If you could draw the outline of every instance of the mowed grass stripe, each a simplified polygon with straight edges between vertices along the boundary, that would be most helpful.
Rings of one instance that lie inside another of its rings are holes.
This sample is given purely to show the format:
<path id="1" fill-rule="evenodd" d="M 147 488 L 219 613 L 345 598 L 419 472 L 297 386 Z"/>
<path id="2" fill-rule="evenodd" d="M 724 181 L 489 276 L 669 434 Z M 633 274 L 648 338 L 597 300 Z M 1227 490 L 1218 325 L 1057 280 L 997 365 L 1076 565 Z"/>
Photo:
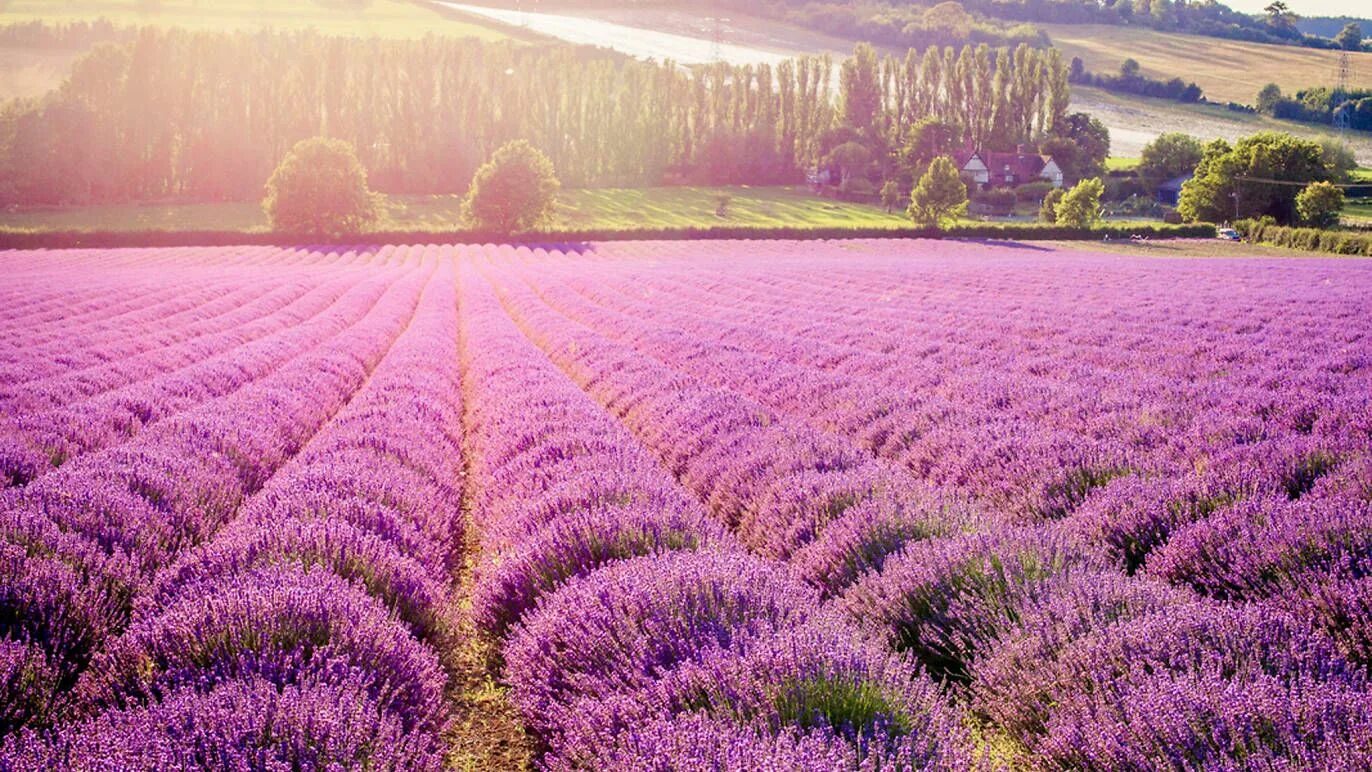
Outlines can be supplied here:
<path id="1" fill-rule="evenodd" d="M 911 225 L 902 213 L 888 214 L 877 206 L 815 197 L 802 188 L 774 187 L 668 187 L 641 189 L 569 189 L 560 194 L 556 227 L 571 229 L 599 229 L 756 226 L 813 227 L 899 227 Z M 256 201 L 209 204 L 145 204 L 44 208 L 0 213 L 0 229 L 35 231 L 266 231 L 267 219 Z M 394 196 L 387 198 L 387 214 L 377 230 L 452 230 L 462 228 L 462 195 Z M 718 213 L 721 196 L 730 197 L 723 217 Z"/>

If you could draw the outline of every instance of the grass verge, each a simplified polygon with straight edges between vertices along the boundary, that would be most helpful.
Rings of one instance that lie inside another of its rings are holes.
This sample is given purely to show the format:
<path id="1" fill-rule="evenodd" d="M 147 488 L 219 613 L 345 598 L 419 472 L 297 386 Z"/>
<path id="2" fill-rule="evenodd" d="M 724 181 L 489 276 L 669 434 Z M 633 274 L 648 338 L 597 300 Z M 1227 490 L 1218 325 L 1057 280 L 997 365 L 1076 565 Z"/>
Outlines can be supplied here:
<path id="1" fill-rule="evenodd" d="M 902 214 L 888 214 L 878 207 L 817 197 L 798 187 L 675 187 L 565 190 L 560 196 L 553 230 L 610 230 L 639 228 L 788 227 L 905 227 L 910 223 Z M 34 208 L 0 213 L 0 227 L 12 231 L 226 231 L 265 232 L 269 226 L 258 202 L 231 202 L 207 204 L 143 204 Z M 388 196 L 378 231 L 462 231 L 461 195 Z"/>
<path id="2" fill-rule="evenodd" d="M 1126 240 L 1141 235 L 1153 239 L 1214 238 L 1214 225 L 1107 225 L 1083 230 L 1042 224 L 1006 224 L 960 224 L 944 229 L 913 227 L 798 227 L 742 226 L 704 228 L 686 227 L 651 227 L 620 229 L 561 229 L 510 235 L 469 230 L 435 231 L 377 231 L 336 237 L 268 232 L 216 231 L 125 231 L 109 232 L 75 231 L 18 232 L 0 230 L 0 249 L 37 249 L 269 245 L 290 246 L 360 246 L 395 244 L 477 244 L 494 243 L 574 245 L 593 242 L 633 240 L 740 240 L 763 239 L 809 240 L 900 238 L 1039 241 L 1046 240 L 1081 241 Z"/>

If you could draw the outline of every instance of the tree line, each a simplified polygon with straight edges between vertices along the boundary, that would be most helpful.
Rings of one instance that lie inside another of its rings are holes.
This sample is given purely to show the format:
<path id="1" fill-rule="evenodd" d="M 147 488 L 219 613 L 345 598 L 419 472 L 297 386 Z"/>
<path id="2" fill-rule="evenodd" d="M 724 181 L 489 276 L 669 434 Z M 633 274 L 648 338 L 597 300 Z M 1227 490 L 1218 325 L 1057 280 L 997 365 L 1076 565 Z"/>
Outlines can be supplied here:
<path id="1" fill-rule="evenodd" d="M 1268 84 L 1259 91 L 1256 108 L 1258 112 L 1280 119 L 1319 124 L 1336 124 L 1340 118 L 1348 128 L 1360 131 L 1372 131 L 1372 89 L 1363 88 L 1347 89 L 1336 89 L 1325 86 L 1301 90 L 1290 96 L 1284 95 L 1277 84 Z"/>
<path id="2" fill-rule="evenodd" d="M 567 46 L 524 46 L 436 37 L 414 40 L 335 38 L 307 32 L 205 32 L 147 28 L 125 43 L 100 45 L 76 63 L 66 83 L 43 99 L 11 102 L 0 111 L 0 200 L 30 204 L 93 203 L 148 200 L 214 201 L 258 198 L 270 173 L 296 142 L 317 135 L 352 143 L 375 188 L 386 193 L 463 193 L 478 166 L 510 140 L 525 139 L 547 154 L 568 187 L 649 185 L 673 182 L 772 184 L 797 181 L 854 132 L 888 152 L 902 145 L 907 128 L 924 118 L 938 119 L 950 127 L 955 141 L 983 146 L 1008 145 L 1045 136 L 1065 113 L 1069 97 L 1066 67 L 1055 50 L 977 47 L 935 49 L 882 60 L 866 45 L 836 74 L 828 57 L 805 57 L 777 65 L 684 67 L 630 59 L 600 50 Z"/>
<path id="3" fill-rule="evenodd" d="M 815 29 L 885 44 L 923 47 L 949 41 L 1000 44 L 1030 42 L 1047 47 L 1049 38 L 1033 24 L 1090 23 L 1149 28 L 1256 42 L 1358 50 L 1362 44 L 1360 30 L 1355 41 L 1347 27 L 1332 37 L 1304 33 L 1296 26 L 1300 18 L 1281 0 L 1275 0 L 1259 14 L 1245 14 L 1213 0 L 943 0 L 845 0 L 715 0 L 716 4 L 745 13 L 768 16 Z M 525 0 L 525 6 L 548 10 L 574 5 L 591 6 L 603 4 L 598 0 Z M 628 0 L 623 4 L 640 6 L 669 5 L 675 0 Z"/>
<path id="4" fill-rule="evenodd" d="M 1073 57 L 1070 70 L 1070 80 L 1072 84 L 1090 86 L 1121 93 L 1128 93 L 1155 98 L 1169 99 L 1184 103 L 1196 103 L 1204 100 L 1203 90 L 1193 82 L 1186 82 L 1177 76 L 1166 81 L 1147 77 L 1141 74 L 1139 62 L 1131 58 L 1125 58 L 1117 74 L 1092 73 L 1086 70 L 1083 60 L 1079 57 Z"/>

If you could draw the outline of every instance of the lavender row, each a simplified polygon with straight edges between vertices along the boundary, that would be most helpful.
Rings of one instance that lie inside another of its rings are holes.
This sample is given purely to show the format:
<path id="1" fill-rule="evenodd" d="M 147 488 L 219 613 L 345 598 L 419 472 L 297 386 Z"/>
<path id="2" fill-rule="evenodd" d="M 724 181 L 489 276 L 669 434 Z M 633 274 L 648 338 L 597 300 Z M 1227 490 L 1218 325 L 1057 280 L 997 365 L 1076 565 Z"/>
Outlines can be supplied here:
<path id="1" fill-rule="evenodd" d="M 518 624 L 504 650 L 515 701 L 549 751 L 541 762 L 546 769 L 780 769 L 817 770 L 878 768 L 965 769 L 972 765 L 972 744 L 958 714 L 935 684 L 905 661 L 866 642 L 841 621 L 822 612 L 818 594 L 779 564 L 736 551 L 705 549 L 639 557 L 615 563 L 567 582 Z"/>
<path id="2" fill-rule="evenodd" d="M 1046 373 L 1064 373 L 1071 379 L 1096 378 L 1087 391 L 1076 385 L 1046 382 L 1039 391 L 1075 412 L 1048 416 L 1060 440 L 1030 424 L 1019 430 L 1006 422 L 1007 413 L 1020 423 L 1037 412 L 1034 406 L 987 399 L 978 414 L 968 414 L 968 406 L 947 400 L 931 405 L 927 393 L 940 387 L 928 374 L 967 372 L 957 383 L 960 402 L 967 402 L 998 378 L 986 369 L 988 356 L 932 367 L 891 370 L 915 358 L 929 333 L 947 337 L 944 326 L 916 331 L 910 345 L 876 331 L 887 324 L 866 325 L 882 312 L 883 304 L 866 305 L 860 329 L 848 321 L 818 329 L 813 319 L 834 302 L 828 287 L 822 296 L 810 289 L 811 298 L 823 297 L 823 307 L 802 296 L 774 298 L 775 292 L 751 292 L 740 303 L 778 305 L 771 315 L 743 317 L 745 321 L 715 321 L 718 316 L 737 316 L 731 304 L 719 304 L 720 281 L 693 297 L 682 289 L 696 276 L 682 271 L 610 271 L 599 271 L 597 285 L 569 275 L 557 277 L 598 302 L 636 313 L 659 330 L 640 344 L 647 348 L 676 346 L 700 374 L 746 386 L 776 409 L 824 422 L 927 474 L 961 458 L 964 466 L 995 470 L 1003 481 L 1022 474 L 999 460 L 987 463 L 987 447 L 995 460 L 1010 455 L 1021 469 L 1065 470 L 1039 484 L 1038 494 L 1017 494 L 1032 501 L 1027 509 L 1051 514 L 1062 512 L 1111 476 L 1153 470 L 1174 458 L 1184 463 L 1213 451 L 1218 443 L 1195 444 L 1184 434 L 1141 433 L 1135 420 L 1135 410 L 1165 415 L 1196 404 L 1201 395 L 1188 393 L 1145 405 L 1126 393 L 1106 403 L 1100 399 L 1101 389 L 1137 391 L 1130 381 L 1103 381 L 1077 365 L 1099 357 L 1068 349 Z M 1287 409 L 1296 421 L 1290 432 L 1313 431 L 1332 445 L 1345 442 L 1349 420 L 1366 406 L 1365 375 L 1342 386 L 1326 385 L 1343 391 L 1306 407 Z M 1241 413 L 1229 387 L 1213 409 L 1184 419 L 1212 430 Z M 634 280 L 633 288 L 618 292 L 598 287 L 622 273 Z M 974 428 L 978 422 L 1017 442 L 1010 447 Z M 870 341 L 866 352 L 832 344 L 834 340 Z M 918 452 L 919 442 L 957 442 L 956 446 Z M 1269 413 L 1272 386 L 1252 392 Z M 617 317 L 599 329 L 622 331 L 633 324 Z M 974 489 L 983 496 L 996 488 L 979 482 Z M 774 331 L 789 326 L 799 331 L 794 338 Z M 1036 376 L 1015 375 L 1017 389 Z M 673 322 L 681 333 L 662 331 L 663 322 Z M 952 481 L 966 485 L 966 475 L 960 472 Z M 1015 364 L 1001 357 L 997 369 Z M 882 321 L 898 323 L 898 316 L 886 315 Z M 787 313 L 799 305 L 806 314 Z M 1287 389 L 1301 399 L 1301 388 Z M 1083 435 L 1080 427 L 1097 427 Z M 941 424 L 957 427 L 951 434 Z M 842 374 L 833 371 L 841 361 Z"/>
<path id="3" fill-rule="evenodd" d="M 231 295 L 251 296 L 263 292 L 259 278 L 265 270 L 277 280 L 318 284 L 352 270 L 340 265 L 327 270 L 309 267 L 293 268 L 281 265 L 230 267 L 221 259 L 206 264 L 192 263 L 165 268 L 135 265 L 121 272 L 98 272 L 86 277 L 90 269 L 83 269 L 83 280 L 97 285 L 100 298 L 127 298 L 131 288 L 145 283 L 167 296 L 154 304 L 145 296 L 116 305 L 91 319 L 84 319 L 72 309 L 59 306 L 48 345 L 39 345 L 42 326 L 29 322 L 22 324 L 15 342 L 18 351 L 8 356 L 0 378 L 27 380 L 114 360 L 158 346 L 159 335 L 166 326 L 178 327 L 177 319 L 205 319 L 215 314 L 217 309 L 230 310 L 240 305 Z M 39 273 L 27 278 L 38 285 L 34 291 L 71 281 L 66 274 Z M 289 253 L 278 250 L 257 249 L 263 256 L 279 258 Z M 57 295 L 59 302 L 65 297 L 64 293 Z"/>
<path id="4" fill-rule="evenodd" d="M 1372 711 L 1366 671 L 1345 660 L 1326 637 L 1300 617 L 1273 607 L 1231 606 L 1189 599 L 1185 593 L 1148 580 L 1088 572 L 1064 577 L 1021 609 L 1020 619 L 972 669 L 969 704 L 1024 756 L 1047 768 L 1092 770 L 1182 768 L 1354 770 L 1364 768 L 1372 732 Z"/>
<path id="5" fill-rule="evenodd" d="M 188 320 L 163 319 L 145 328 L 124 333 L 125 345 L 101 345 L 89 364 L 70 367 L 59 374 L 35 375 L 18 384 L 0 387 L 0 410 L 11 415 L 50 409 L 205 359 L 237 341 L 251 340 L 251 330 L 299 302 L 314 286 L 313 282 L 286 282 L 276 290 L 263 293 L 233 293 L 193 308 L 194 317 Z"/>
<path id="6" fill-rule="evenodd" d="M 98 345 L 125 342 L 118 336 L 121 331 L 150 326 L 158 321 L 195 308 L 198 303 L 210 301 L 225 294 L 246 289 L 242 271 L 215 265 L 158 269 L 135 267 L 123 274 L 111 272 L 84 273 L 74 281 L 69 273 L 40 272 L 16 278 L 35 297 L 51 297 L 42 313 L 24 313 L 19 308 L 7 312 L 2 320 L 13 331 L 7 342 L 6 360 L 16 346 L 33 347 L 69 355 L 77 343 L 90 355 L 99 355 Z M 73 281 L 87 288 L 83 294 L 70 287 L 60 293 L 53 290 Z"/>
<path id="7" fill-rule="evenodd" d="M 514 700 L 548 751 L 541 760 L 544 768 L 716 768 L 717 741 L 729 737 L 749 748 L 724 768 L 832 769 L 836 759 L 857 766 L 897 762 L 932 768 L 962 768 L 970 757 L 970 742 L 933 684 L 876 649 L 857 643 L 857 636 L 839 621 L 817 614 L 819 596 L 779 564 L 747 555 L 627 432 L 560 372 L 514 325 L 479 275 L 464 274 L 464 365 L 469 391 L 476 510 L 494 566 L 478 573 L 478 613 L 496 633 L 509 633 L 504 650 Z M 668 749 L 643 743 L 703 730 L 712 736 Z M 712 695 L 707 704 L 691 697 L 701 689 Z"/>
<path id="8" fill-rule="evenodd" d="M 479 627 L 501 638 L 541 597 L 570 579 L 617 560 L 670 551 L 733 546 L 722 525 L 708 518 L 702 506 L 680 487 L 631 435 L 561 373 L 514 325 L 483 278 L 469 268 L 462 273 L 463 373 L 468 396 L 467 432 L 471 453 L 473 517 L 481 532 L 483 562 L 476 572 L 473 615 Z"/>
<path id="9" fill-rule="evenodd" d="M 1238 613 L 1142 577 L 1126 578 L 1108 567 L 1122 556 L 1101 550 L 1112 542 L 1077 519 L 1106 526 L 1114 520 L 1097 509 L 1062 524 L 908 543 L 846 593 L 838 605 L 845 615 L 952 682 L 993 728 L 1045 766 L 1101 769 L 1186 764 L 1211 767 L 1250 758 L 1259 764 L 1359 768 L 1369 736 L 1365 674 L 1348 652 L 1358 646 L 1359 633 L 1344 635 L 1342 655 L 1323 631 L 1313 628 L 1304 613 L 1284 613 L 1277 605 Z M 1287 529 L 1317 520 L 1359 486 L 1357 433 L 1345 424 L 1322 439 L 1277 435 L 1277 440 L 1229 449 L 1234 459 L 1194 482 L 1177 482 L 1188 507 L 1139 507 L 1175 518 L 1175 528 L 1217 512 L 1223 517 L 1232 501 L 1279 497 L 1314 515 L 1288 517 Z M 712 763 L 725 766 L 739 747 L 755 753 L 759 742 L 722 733 L 715 725 L 697 724 L 669 741 L 638 735 L 635 742 L 658 753 L 678 752 L 691 742 L 713 742 L 719 750 Z M 1291 539 L 1289 555 L 1310 556 L 1314 544 L 1331 544 L 1325 564 L 1347 565 L 1346 555 L 1361 551 L 1351 513 L 1304 539 Z M 596 704 L 573 710 L 604 745 L 613 746 L 644 715 L 633 711 L 646 700 L 637 693 L 604 719 Z M 1355 574 L 1335 593 L 1321 595 L 1325 617 L 1367 617 L 1367 592 Z M 701 330 L 683 326 L 679 363 L 687 376 L 705 372 L 689 368 L 692 354 L 709 355 L 709 347 L 694 344 Z M 632 316 L 598 316 L 597 328 L 627 340 L 635 334 Z M 548 296 L 572 279 L 553 267 L 534 282 Z M 1074 652 L 1078 640 L 1100 641 L 1079 658 L 1057 662 L 1058 648 Z M 1268 649 L 1312 652 L 1307 659 L 1262 660 Z M 1266 576 L 1265 565 L 1309 567 L 1276 553 L 1253 570 Z M 585 376 L 587 384 L 613 379 L 622 361 Z M 1143 486 L 1148 479 L 1129 475 L 1101 490 Z M 1026 659 L 1016 642 L 1042 635 Z M 1118 671 L 1110 662 L 1145 662 L 1139 671 Z M 671 336 L 646 332 L 653 345 L 672 346 Z M 735 378 L 766 380 L 767 372 L 756 367 Z M 1347 443 L 1339 457 L 1327 450 L 1330 437 Z M 586 308 L 560 293 L 563 310 Z M 544 329 L 568 322 L 546 314 Z M 591 336 L 577 338 L 577 357 Z M 658 355 L 661 349 L 644 348 L 634 353 Z M 603 734 L 617 720 L 623 731 Z M 654 732 L 670 731 L 654 721 Z"/>
<path id="10" fill-rule="evenodd" d="M 94 258 L 80 261 L 81 271 L 71 271 L 53 261 L 48 253 L 32 252 L 8 252 L 7 269 L 12 280 L 7 291 L 14 296 L 14 302 L 5 307 L 6 336 L 40 332 L 51 335 L 59 322 L 73 323 L 79 326 L 128 313 L 141 313 L 152 304 L 170 302 L 183 281 L 210 277 L 216 272 L 202 267 L 160 275 L 135 265 L 123 275 L 105 269 Z M 62 285 L 53 281 L 54 275 L 65 275 L 68 281 Z M 123 291 L 110 291 L 117 286 Z"/>
<path id="11" fill-rule="evenodd" d="M 162 373 L 60 409 L 18 417 L 0 440 L 0 470 L 14 484 L 26 484 L 87 453 L 126 442 L 165 419 L 253 383 L 361 318 L 385 290 L 393 277 L 384 275 L 355 282 L 331 283 L 308 295 L 301 305 L 263 321 L 263 330 L 246 329 L 254 339 L 178 370 Z"/>
<path id="12" fill-rule="evenodd" d="M 323 282 L 327 277 L 291 276 L 283 273 L 279 277 L 280 285 L 275 287 L 241 281 L 205 299 L 183 298 L 185 306 L 161 317 L 140 322 L 118 323 L 104 336 L 70 331 L 64 335 L 66 347 L 51 347 L 47 350 L 31 345 L 24 346 L 14 357 L 13 373 L 5 378 L 7 396 L 21 393 L 25 385 L 44 378 L 71 376 L 86 370 L 119 363 L 122 359 L 150 354 L 198 335 L 222 331 L 231 325 L 230 319 L 252 319 L 245 308 L 262 307 L 272 303 L 271 298 L 301 294 L 311 287 Z"/>
<path id="13" fill-rule="evenodd" d="M 983 464 L 988 472 L 1010 478 L 1025 467 L 1063 470 L 1040 486 L 1033 509 L 1042 513 L 1062 513 L 1091 498 L 1081 521 L 1096 543 L 1132 571 L 1151 549 L 1164 540 L 1171 530 L 1248 494 L 1299 496 L 1312 489 L 1344 487 L 1366 457 L 1368 431 L 1347 418 L 1366 413 L 1367 393 L 1353 382 L 1342 387 L 1343 419 L 1322 421 L 1310 416 L 1285 432 L 1268 421 L 1263 430 L 1279 430 L 1273 436 L 1231 447 L 1186 447 L 1170 441 L 1153 443 L 1153 449 L 1137 441 L 1125 446 L 1094 441 L 1087 445 L 1094 455 L 1115 461 L 1080 464 L 1071 453 L 1032 454 L 1023 447 L 997 464 Z M 740 335 L 719 333 L 729 346 L 712 345 L 700 326 L 687 319 L 682 334 L 666 333 L 628 316 L 601 315 L 599 329 L 639 341 L 639 352 L 673 360 L 685 372 L 730 385 L 785 412 L 804 414 L 823 424 L 826 420 L 857 426 L 877 415 L 877 427 L 906 425 L 909 416 L 889 407 L 888 397 L 861 384 L 854 389 L 849 358 L 842 376 L 820 369 L 812 371 L 738 351 L 742 339 L 766 338 L 766 331 Z M 651 295 L 655 306 L 670 306 L 674 301 L 658 298 L 657 277 L 671 273 L 655 268 L 647 286 L 633 290 Z M 1228 404 L 1216 414 L 1198 414 L 1193 421 L 1212 428 L 1238 410 Z M 673 319 L 671 312 L 654 310 L 643 314 L 655 324 Z M 787 360 L 804 360 L 799 342 L 784 350 Z M 1186 464 L 1199 453 L 1204 459 L 1204 473 L 1192 472 Z M 613 293 L 596 294 L 596 286 L 583 281 L 585 295 L 613 299 Z M 1175 484 L 1142 476 L 1166 474 L 1185 481 Z M 594 315 L 575 303 L 575 296 L 563 304 Z M 699 302 L 692 307 L 714 309 L 718 304 Z M 576 277 L 566 276 L 565 284 L 577 284 Z M 959 442 L 979 439 L 971 433 Z M 600 271 L 601 281 L 614 272 Z M 1019 442 L 1025 437 L 1009 432 Z"/>
<path id="14" fill-rule="evenodd" d="M 751 327 L 657 309 L 647 310 L 656 300 L 617 303 L 619 292 L 596 293 L 596 287 L 580 290 L 610 309 L 586 302 L 578 293 L 563 288 L 560 282 L 546 287 L 548 300 L 565 313 L 689 375 L 758 400 L 779 413 L 846 436 L 855 436 L 861 445 L 895 461 L 906 461 L 900 454 L 887 452 L 894 444 L 910 442 L 910 405 L 927 396 L 908 390 L 916 382 L 912 374 L 900 373 L 892 380 L 879 370 L 889 367 L 891 358 L 839 349 L 819 338 L 787 338 L 765 325 Z M 1085 444 L 1077 432 L 1066 428 L 1027 437 L 1011 428 L 1007 433 L 1017 437 L 1016 455 L 1024 470 L 1052 469 L 1041 483 L 1017 481 L 1024 473 L 1004 469 L 995 486 L 966 486 L 996 510 L 1013 503 L 1034 513 L 1056 514 L 1075 503 L 1068 489 L 1073 475 L 1123 466 L 1124 447 L 1098 447 L 1085 454 L 1079 448 Z M 909 467 L 923 477 L 931 472 L 924 464 Z M 769 353 L 753 353 L 749 348 L 766 350 L 767 339 L 775 340 Z M 844 365 L 841 375 L 832 368 L 836 361 Z M 637 316 L 614 307 L 637 309 Z M 734 344 L 738 338 L 749 338 L 749 343 Z M 946 485 L 948 480 L 934 476 L 936 482 Z"/>
<path id="15" fill-rule="evenodd" d="M 353 398 L 246 503 L 230 525 L 162 571 L 138 601 L 130 627 L 97 658 L 77 688 L 91 717 L 16 750 L 28 763 L 151 768 L 173 764 L 191 752 L 207 754 L 216 766 L 276 764 L 311 767 L 441 769 L 447 681 L 436 648 L 462 644 L 449 639 L 447 583 L 461 539 L 461 417 L 454 282 L 450 268 L 441 268 L 424 291 L 413 319 Z M 132 732 L 139 740 L 131 746 L 119 742 L 120 734 Z M 314 707 L 315 715 L 283 715 Z M 237 715 L 215 707 L 235 705 Z"/>
<path id="16" fill-rule="evenodd" d="M 1141 503 L 1153 506 L 1140 512 L 1148 517 L 1146 532 L 1159 541 L 1175 526 L 1205 515 L 1208 508 L 1247 495 L 1297 496 L 1316 486 L 1319 477 L 1333 471 L 1318 488 L 1334 487 L 1351 470 L 1356 470 L 1360 445 L 1343 445 L 1343 454 L 1325 449 L 1339 444 L 1292 436 L 1214 455 L 1205 477 L 1192 474 L 1194 488 L 1208 491 L 1203 494 L 1182 494 L 1184 483 L 1169 483 L 1165 488 L 1174 492 L 1169 499 L 1143 498 Z M 785 412 L 804 412 L 805 406 L 821 405 L 820 395 L 837 396 L 838 404 L 862 406 L 862 398 L 847 378 L 820 371 L 811 373 L 782 362 L 711 346 L 698 325 L 685 327 L 686 336 L 661 332 L 630 316 L 599 313 L 571 299 L 559 304 L 565 311 L 580 310 L 579 318 L 598 321 L 597 329 L 634 342 L 639 353 L 670 363 L 685 373 L 726 385 L 750 396 L 769 397 Z M 1140 533 L 1139 518 L 1123 518 L 1113 506 L 1102 518 L 1100 501 L 1117 500 L 1117 491 L 1134 491 L 1147 484 L 1132 475 L 1117 483 L 1107 483 L 1107 494 L 1087 508 L 1083 529 L 1121 565 L 1136 568 L 1151 544 L 1130 535 Z M 1056 494 L 1036 506 L 1039 511 L 1065 511 L 1089 495 L 1093 481 L 1089 475 L 1082 475 L 1062 456 L 1049 460 L 1048 466 L 1063 467 L 1065 478 L 1052 480 L 1047 490 Z M 671 315 L 664 312 L 651 317 L 654 321 Z M 1137 458 L 1128 458 L 1127 463 L 1141 465 Z M 858 407 L 858 415 L 868 414 L 869 410 Z M 1343 461 L 1343 472 L 1334 469 Z"/>
<path id="17" fill-rule="evenodd" d="M 582 385 L 622 418 L 642 441 L 656 452 L 679 479 L 710 506 L 715 515 L 735 529 L 744 545 L 771 557 L 796 560 L 806 578 L 834 592 L 905 542 L 973 526 L 975 518 L 839 439 L 783 419 L 736 394 L 704 386 L 556 314 L 529 291 L 516 284 L 517 279 L 502 286 L 512 310 L 534 339 Z"/>
<path id="18" fill-rule="evenodd" d="M 412 314 L 424 276 L 400 277 L 380 298 L 363 301 L 364 318 L 250 386 L 151 427 L 133 443 L 88 455 L 22 489 L 7 492 L 2 503 L 6 578 L 3 583 L 4 637 L 39 653 L 49 675 L 19 723 L 40 723 L 64 710 L 74 680 L 104 641 L 125 626 L 134 600 L 152 573 L 229 522 L 244 499 L 259 489 L 357 389 Z"/>
<path id="19" fill-rule="evenodd" d="M 22 297 L 34 299 L 14 306 L 0 321 L 13 325 L 8 335 L 0 333 L 0 340 L 11 338 L 14 345 L 31 348 L 41 336 L 62 347 L 56 350 L 69 354 L 72 330 L 156 318 L 165 312 L 187 308 L 187 292 L 197 285 L 214 291 L 216 295 L 243 288 L 245 277 L 259 275 L 264 269 L 276 275 L 317 276 L 320 280 L 346 266 L 394 265 L 410 259 L 406 247 L 386 247 L 376 250 L 320 250 L 249 247 L 231 250 L 198 248 L 44 252 L 16 252 L 6 255 L 8 272 L 16 286 L 23 286 Z M 122 338 L 106 336 L 101 342 L 119 344 Z M 72 287 L 74 275 L 82 287 Z"/>
<path id="20" fill-rule="evenodd" d="M 0 350 L 0 376 L 6 384 L 21 384 L 25 381 L 107 361 L 117 353 L 104 350 L 103 346 L 127 344 L 130 334 L 154 328 L 163 319 L 198 307 L 241 288 L 239 284 L 230 282 L 189 282 L 173 284 L 161 300 L 139 297 L 148 304 L 137 306 L 137 311 L 104 317 L 81 324 L 64 319 L 55 322 L 47 335 L 40 334 L 41 329 L 22 325 L 22 331 Z M 105 291 L 113 295 L 119 290 L 114 286 L 106 286 Z"/>

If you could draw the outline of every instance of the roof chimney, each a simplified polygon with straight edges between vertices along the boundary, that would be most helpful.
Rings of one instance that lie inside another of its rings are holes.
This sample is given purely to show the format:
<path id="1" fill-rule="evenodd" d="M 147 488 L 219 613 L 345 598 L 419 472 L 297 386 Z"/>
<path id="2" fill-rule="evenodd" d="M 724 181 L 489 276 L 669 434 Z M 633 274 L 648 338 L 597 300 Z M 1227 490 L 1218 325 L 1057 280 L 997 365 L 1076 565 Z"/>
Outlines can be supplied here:
<path id="1" fill-rule="evenodd" d="M 1024 143 L 1017 144 L 1017 153 L 1021 155 L 1030 154 L 1033 152 L 1029 145 Z"/>

